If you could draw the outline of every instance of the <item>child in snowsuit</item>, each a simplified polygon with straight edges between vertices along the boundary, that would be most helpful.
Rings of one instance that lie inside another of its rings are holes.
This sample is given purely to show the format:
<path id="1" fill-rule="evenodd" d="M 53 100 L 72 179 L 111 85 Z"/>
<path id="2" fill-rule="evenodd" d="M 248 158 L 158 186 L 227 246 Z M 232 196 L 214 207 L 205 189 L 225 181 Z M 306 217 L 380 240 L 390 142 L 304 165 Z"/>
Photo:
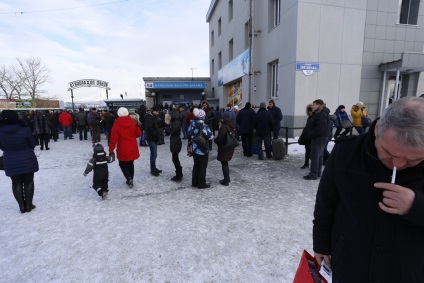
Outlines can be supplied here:
<path id="1" fill-rule="evenodd" d="M 108 192 L 108 163 L 114 162 L 113 157 L 107 156 L 102 145 L 97 143 L 93 148 L 94 152 L 93 157 L 89 161 L 83 175 L 86 176 L 93 170 L 93 184 L 92 188 L 97 192 L 99 196 L 101 196 L 103 200 L 106 199 Z"/>

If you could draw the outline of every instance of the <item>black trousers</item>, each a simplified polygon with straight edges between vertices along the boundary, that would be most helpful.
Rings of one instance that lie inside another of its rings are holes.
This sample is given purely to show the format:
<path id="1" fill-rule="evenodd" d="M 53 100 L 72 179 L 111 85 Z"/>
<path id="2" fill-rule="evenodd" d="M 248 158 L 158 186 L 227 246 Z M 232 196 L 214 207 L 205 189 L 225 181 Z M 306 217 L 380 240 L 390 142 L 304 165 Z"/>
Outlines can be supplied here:
<path id="1" fill-rule="evenodd" d="M 193 159 L 194 161 L 192 173 L 192 186 L 203 187 L 206 185 L 206 171 L 208 163 L 208 154 L 202 155 L 193 154 Z"/>
<path id="2" fill-rule="evenodd" d="M 78 125 L 79 137 L 79 138 L 81 141 L 84 137 L 84 140 L 87 140 L 87 126 L 85 125 Z"/>
<path id="3" fill-rule="evenodd" d="M 134 161 L 119 161 L 119 166 L 125 178 L 128 180 L 128 178 L 132 178 L 133 180 L 134 174 Z"/>
<path id="4" fill-rule="evenodd" d="M 46 150 L 48 148 L 48 144 L 50 139 L 50 134 L 46 133 L 42 133 L 38 134 L 39 144 L 40 142 L 40 148 L 43 149 L 45 145 Z"/>
<path id="5" fill-rule="evenodd" d="M 172 161 L 174 165 L 176 170 L 180 170 L 178 169 L 182 166 L 181 165 L 179 158 L 179 152 L 173 152 L 172 155 Z"/>
<path id="6" fill-rule="evenodd" d="M 251 149 L 252 151 L 252 134 L 241 134 L 241 138 L 243 151 L 244 156 L 251 156 L 252 154 Z"/>

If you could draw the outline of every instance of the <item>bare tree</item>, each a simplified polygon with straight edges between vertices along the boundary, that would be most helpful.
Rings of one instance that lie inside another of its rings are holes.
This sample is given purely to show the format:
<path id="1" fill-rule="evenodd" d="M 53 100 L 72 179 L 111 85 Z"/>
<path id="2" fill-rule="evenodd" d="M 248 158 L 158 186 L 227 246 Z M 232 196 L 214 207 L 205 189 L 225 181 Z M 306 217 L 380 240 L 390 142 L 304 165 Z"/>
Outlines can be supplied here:
<path id="1" fill-rule="evenodd" d="M 5 65 L 1 65 L 3 66 L 0 66 L 0 90 L 2 91 L 3 95 L 6 99 L 10 99 L 15 98 L 21 99 L 22 88 L 23 82 L 20 74 L 16 71 L 16 67 L 12 66 L 10 67 L 6 67 Z"/>
<path id="2" fill-rule="evenodd" d="M 41 89 L 41 87 L 44 84 L 50 82 L 50 70 L 43 64 L 39 58 L 31 58 L 33 57 L 25 59 L 17 58 L 18 64 L 15 70 L 16 73 L 20 75 L 23 83 L 23 88 L 27 91 L 32 100 L 38 98 L 41 94 L 47 92 Z"/>

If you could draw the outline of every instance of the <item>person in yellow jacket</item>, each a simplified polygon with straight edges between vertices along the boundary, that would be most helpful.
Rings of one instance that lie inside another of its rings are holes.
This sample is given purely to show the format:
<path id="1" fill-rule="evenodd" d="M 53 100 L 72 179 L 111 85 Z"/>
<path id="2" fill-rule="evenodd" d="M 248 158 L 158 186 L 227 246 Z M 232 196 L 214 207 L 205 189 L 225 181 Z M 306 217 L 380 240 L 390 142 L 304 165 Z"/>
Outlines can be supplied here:
<path id="1" fill-rule="evenodd" d="M 362 117 L 368 117 L 364 104 L 360 101 L 358 101 L 355 106 L 354 104 L 351 109 L 351 113 L 353 125 L 359 134 L 362 134 L 366 132 L 366 127 L 363 127 L 362 121 Z"/>

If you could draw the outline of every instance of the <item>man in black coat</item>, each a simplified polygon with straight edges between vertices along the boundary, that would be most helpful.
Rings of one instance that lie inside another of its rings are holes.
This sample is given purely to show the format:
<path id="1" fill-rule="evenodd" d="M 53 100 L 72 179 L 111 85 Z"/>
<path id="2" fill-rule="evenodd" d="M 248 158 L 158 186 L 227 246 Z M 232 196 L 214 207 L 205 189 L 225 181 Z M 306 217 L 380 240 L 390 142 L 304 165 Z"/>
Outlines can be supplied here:
<path id="1" fill-rule="evenodd" d="M 333 282 L 376 282 L 395 283 L 404 282 L 413 283 L 423 282 L 424 274 L 424 142 L 424 98 L 408 97 L 395 101 L 385 110 L 380 119 L 374 122 L 367 134 L 342 138 L 337 140 L 325 169 L 318 188 L 314 215 L 313 240 L 313 248 L 318 261 L 324 260 L 331 265 L 333 272 Z"/>
<path id="2" fill-rule="evenodd" d="M 309 180 L 317 180 L 321 175 L 321 170 L 323 162 L 324 148 L 326 144 L 330 126 L 332 121 L 329 118 L 329 109 L 325 107 L 324 102 L 320 99 L 318 99 L 313 102 L 312 107 L 314 113 L 311 119 L 304 128 L 303 133 L 307 141 L 311 143 L 310 158 L 311 161 L 310 166 L 310 171 L 308 175 L 304 176 L 304 179 Z"/>
<path id="3" fill-rule="evenodd" d="M 274 100 L 271 100 L 269 101 L 268 110 L 271 114 L 273 121 L 273 128 L 274 126 L 273 133 L 273 139 L 278 139 L 279 133 L 281 126 L 281 121 L 283 120 L 283 116 L 282 112 L 280 108 L 276 106 Z"/>
<path id="4" fill-rule="evenodd" d="M 266 154 L 267 159 L 272 159 L 271 134 L 272 129 L 273 131 L 273 122 L 271 114 L 267 111 L 265 102 L 260 103 L 260 108 L 256 114 L 255 114 L 253 123 L 253 127 L 256 131 L 256 136 L 258 151 L 258 159 L 263 160 L 262 142 L 264 142 Z"/>
<path id="5" fill-rule="evenodd" d="M 146 140 L 150 150 L 150 171 L 153 176 L 159 176 L 162 170 L 157 169 L 156 165 L 157 151 L 157 146 L 160 139 L 160 130 L 159 126 L 158 117 L 160 110 L 158 106 L 153 106 L 151 110 L 148 110 L 145 116 L 145 124 Z"/>
<path id="6" fill-rule="evenodd" d="M 252 142 L 253 126 L 253 122 L 255 114 L 255 112 L 251 107 L 251 103 L 247 102 L 242 110 L 240 110 L 237 116 L 236 121 L 239 128 L 239 133 L 241 136 L 243 151 L 244 156 L 251 157 L 252 155 L 251 148 L 252 150 Z"/>

